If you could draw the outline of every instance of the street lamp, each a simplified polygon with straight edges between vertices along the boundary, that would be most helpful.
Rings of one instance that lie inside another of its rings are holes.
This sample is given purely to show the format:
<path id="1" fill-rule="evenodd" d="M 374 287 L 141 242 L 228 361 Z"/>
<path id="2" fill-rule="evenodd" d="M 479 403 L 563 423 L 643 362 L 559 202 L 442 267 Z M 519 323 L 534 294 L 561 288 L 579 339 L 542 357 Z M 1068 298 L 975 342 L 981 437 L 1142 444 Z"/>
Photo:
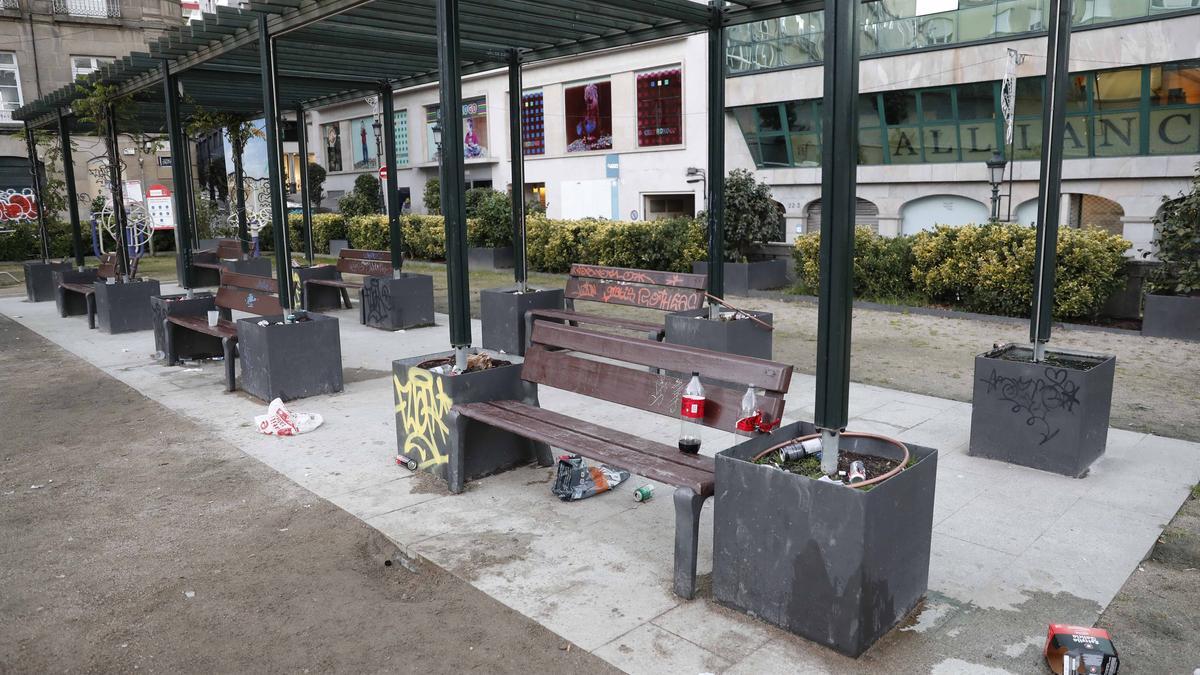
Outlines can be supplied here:
<path id="1" fill-rule="evenodd" d="M 377 153 L 377 159 L 382 155 L 382 123 L 378 116 L 376 117 L 373 122 L 372 126 L 376 143 Z"/>
<path id="2" fill-rule="evenodd" d="M 431 129 L 436 150 L 437 161 L 440 163 L 441 159 L 442 143 L 442 137 L 443 129 L 440 123 L 440 112 L 438 117 Z"/>
<path id="3" fill-rule="evenodd" d="M 1007 161 L 998 151 L 986 162 L 988 173 L 988 178 L 991 188 L 991 222 L 997 222 L 999 219 L 999 194 L 1000 184 L 1003 182 Z"/>
<path id="4" fill-rule="evenodd" d="M 704 210 L 707 211 L 709 207 L 708 202 L 707 179 L 705 170 L 697 167 L 688 167 L 686 171 L 687 180 L 685 181 L 689 184 L 702 183 L 703 196 L 704 202 Z"/>

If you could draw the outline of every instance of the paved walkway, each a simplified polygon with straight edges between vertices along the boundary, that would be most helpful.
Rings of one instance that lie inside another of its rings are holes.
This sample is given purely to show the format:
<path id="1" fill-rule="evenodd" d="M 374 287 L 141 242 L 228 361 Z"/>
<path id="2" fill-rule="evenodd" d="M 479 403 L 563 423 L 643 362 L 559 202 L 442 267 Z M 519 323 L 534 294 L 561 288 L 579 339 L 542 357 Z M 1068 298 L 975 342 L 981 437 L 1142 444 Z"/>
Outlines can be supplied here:
<path id="1" fill-rule="evenodd" d="M 857 672 L 871 668 L 940 673 L 1036 670 L 1048 621 L 1092 624 L 1137 566 L 1200 477 L 1200 444 L 1110 429 L 1108 452 L 1081 481 L 966 456 L 971 406 L 959 402 L 856 384 L 851 389 L 851 429 L 880 432 L 940 449 L 930 590 L 922 612 L 855 662 L 701 598 L 687 603 L 671 594 L 673 512 L 669 498 L 635 504 L 630 491 L 646 481 L 632 480 L 614 493 L 567 505 L 549 494 L 550 470 L 528 467 L 475 482 L 465 494 L 451 497 L 435 482 L 396 467 L 390 360 L 441 351 L 449 344 L 444 315 L 436 327 L 391 334 L 360 327 L 355 310 L 340 312 L 344 367 L 356 373 L 342 394 L 302 400 L 292 407 L 324 414 L 326 426 L 311 435 L 281 440 L 258 436 L 250 420 L 266 406 L 242 393 L 223 393 L 221 365 L 167 368 L 154 361 L 150 333 L 113 336 L 88 330 L 82 318 L 59 319 L 52 303 L 30 304 L 12 297 L 0 300 L 0 312 L 31 328 L 380 530 L 412 555 L 427 559 L 627 672 Z M 542 406 L 671 443 L 678 429 L 656 416 L 543 389 Z M 812 418 L 813 378 L 795 376 L 786 419 Z M 711 571 L 711 504 L 702 521 L 700 573 Z M 705 439 L 706 454 L 728 446 L 730 437 Z"/>

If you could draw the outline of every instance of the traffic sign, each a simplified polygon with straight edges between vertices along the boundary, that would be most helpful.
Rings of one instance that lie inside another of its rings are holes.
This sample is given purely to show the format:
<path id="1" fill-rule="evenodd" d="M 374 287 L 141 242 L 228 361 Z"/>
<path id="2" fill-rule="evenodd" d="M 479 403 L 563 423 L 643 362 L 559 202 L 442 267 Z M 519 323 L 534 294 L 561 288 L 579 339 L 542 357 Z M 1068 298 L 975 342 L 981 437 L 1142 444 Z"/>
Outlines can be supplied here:
<path id="1" fill-rule="evenodd" d="M 387 176 L 388 170 L 386 165 L 381 165 L 378 171 L 379 176 L 381 180 L 386 180 Z"/>

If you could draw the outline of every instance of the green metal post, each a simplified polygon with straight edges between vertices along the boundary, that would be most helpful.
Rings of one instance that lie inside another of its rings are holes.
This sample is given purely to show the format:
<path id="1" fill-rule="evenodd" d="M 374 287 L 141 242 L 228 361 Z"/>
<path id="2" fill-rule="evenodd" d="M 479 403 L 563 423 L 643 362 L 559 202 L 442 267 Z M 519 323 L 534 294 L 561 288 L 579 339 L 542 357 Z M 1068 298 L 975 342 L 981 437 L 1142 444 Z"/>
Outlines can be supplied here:
<path id="1" fill-rule="evenodd" d="M 106 146 L 109 163 L 110 190 L 114 220 L 117 230 L 117 253 L 119 278 L 123 281 L 127 281 L 131 273 L 131 267 L 128 255 L 126 217 L 123 194 L 116 113 L 115 106 L 111 103 L 106 104 L 107 114 Z"/>
<path id="2" fill-rule="evenodd" d="M 821 468 L 827 472 L 836 471 L 838 435 L 847 425 L 851 345 L 853 254 L 856 194 L 857 150 L 857 103 L 859 92 L 857 2 L 826 0 L 823 130 L 822 212 L 820 230 L 820 275 L 815 415 L 815 424 L 823 433 L 826 445 Z"/>
<path id="3" fill-rule="evenodd" d="M 450 320 L 450 340 L 457 353 L 456 366 L 465 368 L 466 349 L 471 345 L 471 333 L 466 230 L 464 160 L 460 50 L 459 0 L 436 0 L 437 14 L 441 120 L 443 144 L 441 155 L 441 203 L 446 233 L 448 296 Z"/>
<path id="4" fill-rule="evenodd" d="M 1034 347 L 1035 361 L 1043 361 L 1046 343 L 1050 340 L 1053 310 L 1059 222 L 1060 217 L 1063 146 L 1065 131 L 1065 97 L 1069 82 L 1069 64 L 1070 36 L 1073 4 L 1071 0 L 1051 0 L 1049 7 L 1049 31 L 1047 47 L 1046 93 L 1043 103 L 1043 121 L 1042 154 L 1039 175 L 1039 194 L 1034 277 L 1034 289 L 1030 328 L 1030 340 Z"/>
<path id="5" fill-rule="evenodd" d="M 511 211 L 513 234 L 514 266 L 514 280 L 521 291 L 527 290 L 526 239 L 526 219 L 524 197 L 523 111 L 523 88 L 520 52 L 514 48 L 509 54 L 508 72 L 509 86 L 509 125 L 511 164 Z"/>
<path id="6" fill-rule="evenodd" d="M 302 205 L 302 215 L 304 232 L 306 261 L 309 266 L 313 266 L 314 258 L 314 241 L 312 229 L 312 213 L 310 199 L 307 144 L 307 131 L 305 121 L 305 113 L 302 107 L 297 107 L 296 111 L 298 151 L 300 158 L 300 193 Z"/>
<path id="7" fill-rule="evenodd" d="M 286 227 L 286 217 L 282 195 L 282 184 L 276 80 L 276 67 L 273 41 L 268 31 L 266 14 L 261 14 L 258 20 L 260 69 L 261 74 L 268 164 L 268 186 L 270 197 L 272 227 L 276 257 L 276 267 L 280 301 L 285 313 L 294 306 L 293 283 Z"/>
<path id="8" fill-rule="evenodd" d="M 58 123 L 67 205 L 71 228 L 72 246 L 76 269 L 83 270 L 85 254 L 83 246 L 78 202 L 74 174 L 73 155 L 70 134 L 70 128 L 71 122 L 61 109 L 58 112 Z"/>
<path id="9" fill-rule="evenodd" d="M 169 61 L 164 58 L 162 65 L 164 74 L 163 87 L 167 131 L 172 159 L 172 177 L 175 188 L 174 193 L 175 216 L 176 222 L 175 233 L 177 278 L 181 286 L 191 293 L 193 285 L 191 277 L 192 270 L 191 225 L 191 214 L 187 201 L 190 196 L 190 187 L 187 176 L 184 146 L 187 142 L 180 118 L 177 76 L 170 72 Z"/>
<path id="10" fill-rule="evenodd" d="M 400 219 L 402 206 L 399 195 L 396 146 L 395 113 L 392 87 L 386 84 L 380 88 L 379 94 L 382 104 L 384 135 L 384 153 L 387 172 L 385 183 L 386 189 L 385 195 L 389 224 L 390 246 L 393 277 L 400 278 L 403 262 L 403 236 Z"/>
<path id="11" fill-rule="evenodd" d="M 193 165 L 191 149 L 191 141 L 185 131 L 182 141 L 182 158 L 173 156 L 173 163 L 182 160 L 184 167 L 184 179 L 186 186 L 186 193 L 182 199 L 186 204 L 189 216 L 189 222 L 192 223 L 189 245 L 191 249 L 199 249 L 199 233 L 200 225 L 197 213 L 195 201 Z M 180 186 L 176 185 L 177 191 Z"/>
<path id="12" fill-rule="evenodd" d="M 235 193 L 235 202 L 238 236 L 243 256 L 250 252 L 246 204 L 244 164 L 244 147 L 240 148 L 231 143 L 232 158 L 234 167 Z"/>
<path id="13" fill-rule="evenodd" d="M 723 24 L 723 2 L 716 2 L 711 5 L 712 21 L 708 34 L 708 156 L 707 170 L 708 204 L 707 220 L 708 232 L 708 293 L 717 298 L 724 298 L 724 230 L 725 212 L 724 195 L 725 173 L 725 117 L 724 113 L 725 97 L 726 42 Z M 717 311 L 719 307 L 716 303 L 712 303 L 713 312 Z"/>
<path id="14" fill-rule="evenodd" d="M 41 257 L 44 264 L 50 256 L 42 186 L 41 181 L 41 171 L 32 129 L 26 122 L 25 127 L 28 154 L 30 163 L 32 184 L 37 206 L 41 244 Z"/>

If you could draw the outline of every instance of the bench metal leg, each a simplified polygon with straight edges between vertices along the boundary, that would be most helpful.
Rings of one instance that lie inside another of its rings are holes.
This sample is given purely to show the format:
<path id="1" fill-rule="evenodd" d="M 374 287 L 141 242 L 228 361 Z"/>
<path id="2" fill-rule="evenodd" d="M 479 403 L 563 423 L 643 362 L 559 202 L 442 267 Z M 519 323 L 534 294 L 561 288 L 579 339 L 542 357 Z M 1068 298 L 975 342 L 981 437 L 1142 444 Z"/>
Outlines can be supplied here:
<path id="1" fill-rule="evenodd" d="M 345 309 L 350 309 L 353 307 L 347 288 L 340 288 L 341 300 L 344 301 Z"/>
<path id="2" fill-rule="evenodd" d="M 685 599 L 691 599 L 695 596 L 699 525 L 701 511 L 706 497 L 698 495 L 690 488 L 677 488 L 674 494 L 676 514 L 674 577 L 674 593 Z"/>
<path id="3" fill-rule="evenodd" d="M 96 329 L 96 303 L 94 294 L 87 294 L 85 297 L 87 316 L 89 329 Z"/>
<path id="4" fill-rule="evenodd" d="M 236 370 L 235 366 L 236 348 L 236 343 L 234 339 L 226 337 L 222 339 L 222 345 L 224 353 L 224 360 L 227 392 L 232 392 L 236 390 Z"/>
<path id="5" fill-rule="evenodd" d="M 465 482 L 465 432 L 469 419 L 463 416 L 452 408 L 447 416 L 449 431 L 447 447 L 448 451 L 447 481 L 450 492 L 457 495 L 463 491 Z"/>

